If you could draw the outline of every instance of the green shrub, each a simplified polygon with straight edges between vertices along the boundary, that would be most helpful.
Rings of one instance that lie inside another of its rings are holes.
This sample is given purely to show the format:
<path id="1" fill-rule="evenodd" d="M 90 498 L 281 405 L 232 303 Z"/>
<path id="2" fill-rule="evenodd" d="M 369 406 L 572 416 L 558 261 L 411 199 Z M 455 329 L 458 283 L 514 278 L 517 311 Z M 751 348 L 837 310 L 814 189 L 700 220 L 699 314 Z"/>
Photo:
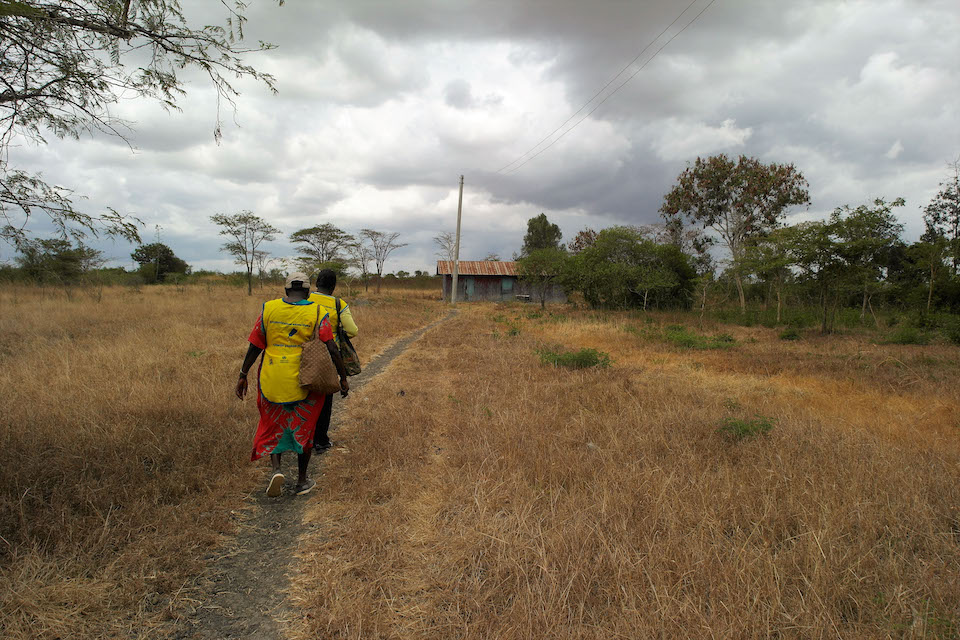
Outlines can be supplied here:
<path id="1" fill-rule="evenodd" d="M 929 343 L 929 336 L 918 328 L 906 326 L 899 328 L 887 335 L 884 339 L 880 340 L 881 344 L 918 345 L 924 345 Z"/>
<path id="2" fill-rule="evenodd" d="M 769 432 L 774 427 L 774 422 L 772 418 L 757 415 L 754 419 L 750 420 L 731 418 L 727 418 L 716 431 L 735 441 L 739 441 Z"/>
<path id="3" fill-rule="evenodd" d="M 786 329 L 779 334 L 779 338 L 782 340 L 798 340 L 802 337 L 799 332 L 796 328 L 790 328 Z"/>
<path id="4" fill-rule="evenodd" d="M 536 349 L 536 352 L 539 356 L 542 364 L 547 364 L 557 367 L 562 367 L 574 369 L 581 369 L 594 367 L 601 368 L 606 368 L 610 366 L 611 360 L 609 354 L 590 348 L 584 348 L 577 351 L 561 351 L 562 347 Z"/>
<path id="5" fill-rule="evenodd" d="M 735 344 L 736 340 L 730 334 L 718 334 L 712 337 L 703 336 L 691 332 L 685 327 L 681 325 L 668 325 L 665 330 L 663 336 L 666 341 L 680 348 L 700 350 L 711 349 L 722 349 L 729 348 Z"/>
<path id="6" fill-rule="evenodd" d="M 960 345 L 960 326 L 953 326 L 946 329 L 945 332 L 946 337 L 948 338 L 950 342 L 956 345 Z"/>

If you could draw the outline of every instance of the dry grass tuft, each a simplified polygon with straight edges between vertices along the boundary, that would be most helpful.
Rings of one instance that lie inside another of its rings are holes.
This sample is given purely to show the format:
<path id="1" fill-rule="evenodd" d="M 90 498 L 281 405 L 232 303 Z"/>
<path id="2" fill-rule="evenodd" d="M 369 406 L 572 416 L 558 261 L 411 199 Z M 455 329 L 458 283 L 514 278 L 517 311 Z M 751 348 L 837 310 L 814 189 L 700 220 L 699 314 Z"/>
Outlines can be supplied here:
<path id="1" fill-rule="evenodd" d="M 351 402 L 338 440 L 346 447 L 328 459 L 310 517 L 318 533 L 300 546 L 302 563 L 292 592 L 304 615 L 290 628 L 294 638 L 664 638 L 877 637 L 956 638 L 960 621 L 960 451 L 957 439 L 958 391 L 950 379 L 960 349 L 920 352 L 833 339 L 786 346 L 773 331 L 730 329 L 737 346 L 718 352 L 688 351 L 622 330 L 637 318 L 565 312 L 566 318 L 529 317 L 521 306 L 463 305 L 460 316 L 432 332 Z M 541 365 L 533 350 L 544 341 L 610 352 L 611 368 L 571 371 Z M 762 437 L 734 440 L 716 432 L 726 418 L 768 417 L 774 427 Z M 510 337 L 502 333 L 504 320 L 519 329 Z"/>
<path id="2" fill-rule="evenodd" d="M 257 420 L 254 401 L 239 402 L 231 396 L 248 334 L 264 300 L 278 295 L 266 289 L 251 298 L 235 288 L 197 286 L 105 289 L 99 297 L 81 292 L 8 287 L 0 289 L 0 488 L 0 634 L 5 638 L 165 637 L 163 623 L 178 616 L 207 557 L 231 526 L 230 511 L 242 507 L 242 497 L 259 482 L 258 469 L 249 463 L 250 440 Z M 409 295 L 393 291 L 351 302 L 362 333 L 355 343 L 365 361 L 403 334 L 439 316 L 444 311 L 423 292 Z"/>

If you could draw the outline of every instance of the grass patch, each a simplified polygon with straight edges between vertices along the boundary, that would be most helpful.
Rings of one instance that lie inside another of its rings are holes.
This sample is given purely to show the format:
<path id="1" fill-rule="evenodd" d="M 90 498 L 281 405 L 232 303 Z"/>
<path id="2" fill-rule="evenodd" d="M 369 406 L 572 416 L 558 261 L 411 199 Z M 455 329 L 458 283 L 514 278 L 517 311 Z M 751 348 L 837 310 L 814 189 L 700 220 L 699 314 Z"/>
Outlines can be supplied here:
<path id="1" fill-rule="evenodd" d="M 882 344 L 917 345 L 924 345 L 928 344 L 930 340 L 929 335 L 919 329 L 912 327 L 901 327 L 890 333 L 886 337 L 879 341 Z"/>
<path id="2" fill-rule="evenodd" d="M 562 351 L 561 347 L 536 349 L 536 352 L 539 356 L 542 364 L 547 364 L 557 367 L 562 367 L 574 369 L 582 369 L 595 367 L 600 368 L 610 367 L 611 361 L 609 354 L 590 348 L 584 348 L 577 351 Z"/>
<path id="3" fill-rule="evenodd" d="M 732 347 L 737 341 L 729 334 L 719 334 L 712 336 L 704 336 L 692 332 L 682 325 L 668 325 L 663 333 L 663 339 L 674 346 L 686 349 L 702 350 L 713 349 L 724 349 Z"/>
<path id="4" fill-rule="evenodd" d="M 779 334 L 779 339 L 787 341 L 793 341 L 798 340 L 802 337 L 800 333 L 796 328 L 791 327 L 786 329 Z"/>
<path id="5" fill-rule="evenodd" d="M 768 432 L 773 429 L 774 423 L 772 418 L 757 415 L 754 419 L 750 420 L 731 418 L 727 418 L 716 431 L 735 441 L 739 441 L 755 437 Z"/>

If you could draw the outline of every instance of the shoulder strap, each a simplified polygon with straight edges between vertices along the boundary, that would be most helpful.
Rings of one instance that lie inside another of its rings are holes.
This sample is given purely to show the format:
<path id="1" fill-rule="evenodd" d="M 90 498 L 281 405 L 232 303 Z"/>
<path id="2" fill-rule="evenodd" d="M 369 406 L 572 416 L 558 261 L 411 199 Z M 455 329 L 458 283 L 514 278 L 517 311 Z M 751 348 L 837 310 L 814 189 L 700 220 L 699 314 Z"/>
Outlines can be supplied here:
<path id="1" fill-rule="evenodd" d="M 337 324 L 337 334 L 338 340 L 342 345 L 346 338 L 345 331 L 344 331 L 342 318 L 340 316 L 340 308 L 341 299 L 336 297 Z"/>
<path id="2" fill-rule="evenodd" d="M 317 318 L 315 322 L 315 327 L 313 333 L 313 338 L 314 340 L 318 339 L 319 327 L 319 320 L 320 322 L 319 315 L 320 307 L 319 303 L 315 303 L 317 307 Z"/>

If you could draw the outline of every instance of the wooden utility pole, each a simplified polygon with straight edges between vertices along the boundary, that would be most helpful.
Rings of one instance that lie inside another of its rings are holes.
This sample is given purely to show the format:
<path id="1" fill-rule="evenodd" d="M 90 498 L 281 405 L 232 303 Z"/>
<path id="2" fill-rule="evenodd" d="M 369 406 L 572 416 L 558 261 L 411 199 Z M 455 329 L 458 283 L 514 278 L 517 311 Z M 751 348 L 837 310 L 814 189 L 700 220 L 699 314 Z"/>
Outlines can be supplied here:
<path id="1" fill-rule="evenodd" d="M 461 230 L 462 199 L 463 193 L 464 175 L 460 175 L 458 209 L 453 270 L 452 278 L 451 305 L 455 307 L 457 298 L 459 267 L 459 254 Z"/>

